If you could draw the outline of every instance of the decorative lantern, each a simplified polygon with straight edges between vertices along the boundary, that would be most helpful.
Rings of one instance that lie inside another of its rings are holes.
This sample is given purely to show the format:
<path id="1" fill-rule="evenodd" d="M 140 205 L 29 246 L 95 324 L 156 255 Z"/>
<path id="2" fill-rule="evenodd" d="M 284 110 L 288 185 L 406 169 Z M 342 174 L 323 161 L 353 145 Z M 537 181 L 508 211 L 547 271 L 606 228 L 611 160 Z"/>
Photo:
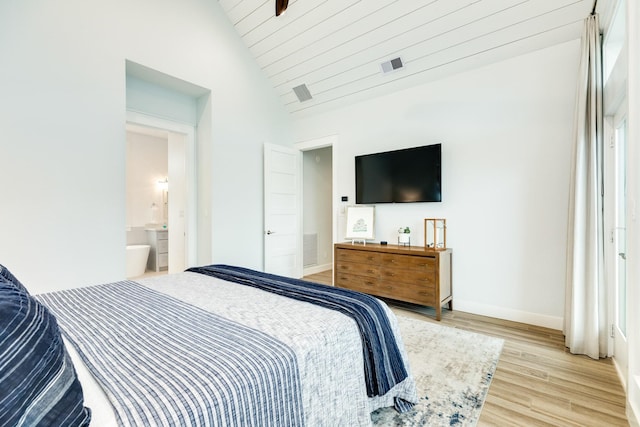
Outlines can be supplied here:
<path id="1" fill-rule="evenodd" d="M 446 249 L 446 219 L 442 218 L 428 218 L 424 220 L 424 241 L 425 247 L 435 250 L 442 250 Z"/>

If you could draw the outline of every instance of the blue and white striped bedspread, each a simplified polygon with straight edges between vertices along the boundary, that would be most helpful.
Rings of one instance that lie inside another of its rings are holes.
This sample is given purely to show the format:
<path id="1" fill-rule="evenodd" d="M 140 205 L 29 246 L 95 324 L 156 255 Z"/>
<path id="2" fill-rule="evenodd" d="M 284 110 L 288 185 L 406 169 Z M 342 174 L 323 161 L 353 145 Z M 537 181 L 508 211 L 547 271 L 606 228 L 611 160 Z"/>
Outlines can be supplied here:
<path id="1" fill-rule="evenodd" d="M 409 376 L 389 320 L 381 302 L 374 297 L 347 289 L 307 282 L 302 280 L 260 272 L 245 268 L 226 265 L 209 265 L 209 266 L 189 268 L 187 271 L 208 275 L 298 300 L 307 302 L 345 314 L 354 320 L 358 326 L 362 340 L 365 379 L 369 397 L 382 396 Z M 395 407 L 400 413 L 413 409 L 413 403 L 398 397 L 395 401 Z"/>
<path id="2" fill-rule="evenodd" d="M 67 338 L 75 344 L 89 368 L 103 386 L 113 405 L 120 425 L 169 426 L 240 426 L 293 426 L 304 425 L 300 380 L 295 353 L 285 344 L 257 330 L 244 326 L 130 281 L 41 294 L 37 297 L 55 314 Z"/>

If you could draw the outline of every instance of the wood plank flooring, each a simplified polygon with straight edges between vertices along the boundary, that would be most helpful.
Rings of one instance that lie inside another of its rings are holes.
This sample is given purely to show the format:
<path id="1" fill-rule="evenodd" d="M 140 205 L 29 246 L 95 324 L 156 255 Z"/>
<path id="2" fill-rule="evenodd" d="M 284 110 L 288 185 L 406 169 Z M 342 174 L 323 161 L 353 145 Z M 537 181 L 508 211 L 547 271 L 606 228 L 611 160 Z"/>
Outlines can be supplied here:
<path id="1" fill-rule="evenodd" d="M 625 413 L 625 395 L 613 363 L 610 359 L 593 360 L 585 356 L 576 356 L 567 352 L 561 331 L 456 311 L 450 311 L 443 309 L 442 322 L 437 322 L 434 317 L 436 311 L 432 309 L 391 301 L 387 301 L 396 314 L 428 321 L 504 339 L 505 344 L 477 426 L 629 426 Z M 332 285 L 332 270 L 304 277 L 307 280 Z"/>

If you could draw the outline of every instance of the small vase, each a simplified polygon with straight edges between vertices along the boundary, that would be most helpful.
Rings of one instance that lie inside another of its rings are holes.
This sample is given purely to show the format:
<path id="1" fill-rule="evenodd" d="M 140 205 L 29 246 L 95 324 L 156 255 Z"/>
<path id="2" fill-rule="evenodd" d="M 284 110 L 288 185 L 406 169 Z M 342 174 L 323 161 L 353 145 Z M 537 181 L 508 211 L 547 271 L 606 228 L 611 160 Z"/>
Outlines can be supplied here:
<path id="1" fill-rule="evenodd" d="M 399 233 L 398 236 L 398 241 L 399 245 L 409 245 L 410 243 L 410 234 L 408 233 Z"/>

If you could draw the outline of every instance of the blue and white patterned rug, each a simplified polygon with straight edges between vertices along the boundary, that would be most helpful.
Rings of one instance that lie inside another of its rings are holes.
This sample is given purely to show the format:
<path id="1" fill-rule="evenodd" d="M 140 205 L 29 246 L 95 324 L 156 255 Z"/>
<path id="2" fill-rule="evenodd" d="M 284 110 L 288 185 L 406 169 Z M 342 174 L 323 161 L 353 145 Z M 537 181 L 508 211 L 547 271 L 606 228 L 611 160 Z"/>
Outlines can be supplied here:
<path id="1" fill-rule="evenodd" d="M 397 316 L 404 343 L 410 362 L 411 371 L 416 381 L 419 401 L 414 410 L 401 415 L 391 408 L 380 409 L 371 415 L 375 427 L 391 426 L 475 426 L 477 422 L 503 347 L 504 340 L 402 316 Z"/>

